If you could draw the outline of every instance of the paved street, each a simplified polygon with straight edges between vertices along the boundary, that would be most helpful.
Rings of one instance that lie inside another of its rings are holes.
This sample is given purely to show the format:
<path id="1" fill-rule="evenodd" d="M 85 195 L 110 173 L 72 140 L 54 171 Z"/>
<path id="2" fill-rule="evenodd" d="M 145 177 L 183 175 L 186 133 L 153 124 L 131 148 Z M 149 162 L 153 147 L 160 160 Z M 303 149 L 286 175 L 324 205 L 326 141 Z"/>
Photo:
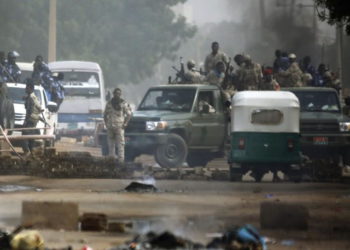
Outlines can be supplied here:
<path id="1" fill-rule="evenodd" d="M 112 220 L 132 222 L 133 227 L 128 234 L 97 233 L 54 231 L 46 230 L 42 232 L 49 247 L 73 245 L 78 249 L 83 245 L 87 244 L 97 249 L 105 249 L 123 242 L 137 232 L 170 230 L 181 236 L 205 243 L 211 240 L 206 237 L 206 233 L 222 232 L 230 226 L 250 223 L 259 228 L 259 205 L 261 201 L 274 200 L 293 202 L 305 205 L 310 210 L 309 231 L 279 231 L 261 230 L 262 234 L 275 239 L 277 244 L 269 245 L 269 249 L 350 249 L 350 243 L 347 237 L 350 231 L 350 186 L 345 184 L 321 183 L 280 183 L 276 184 L 268 182 L 258 184 L 251 182 L 241 183 L 197 181 L 156 181 L 155 185 L 159 191 L 155 193 L 126 193 L 123 189 L 132 181 L 128 180 L 98 179 L 45 179 L 21 176 L 1 176 L 0 185 L 17 185 L 35 187 L 33 190 L 0 193 L 0 227 L 9 229 L 19 224 L 21 216 L 21 204 L 23 200 L 40 201 L 73 201 L 79 203 L 79 213 L 90 212 L 104 213 Z M 281 245 L 283 240 L 293 240 L 293 245 L 289 247 Z"/>

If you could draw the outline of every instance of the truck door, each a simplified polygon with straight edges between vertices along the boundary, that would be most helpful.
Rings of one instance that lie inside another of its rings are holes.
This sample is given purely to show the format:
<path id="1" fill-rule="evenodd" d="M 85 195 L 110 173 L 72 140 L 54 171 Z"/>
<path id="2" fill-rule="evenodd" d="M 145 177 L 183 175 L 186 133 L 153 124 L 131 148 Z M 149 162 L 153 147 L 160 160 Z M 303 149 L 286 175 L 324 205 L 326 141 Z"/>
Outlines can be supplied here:
<path id="1" fill-rule="evenodd" d="M 217 147 L 222 145 L 226 131 L 225 118 L 223 111 L 223 106 L 222 101 L 221 94 L 219 90 L 214 90 L 210 91 L 202 90 L 204 91 L 199 91 L 196 103 L 195 110 L 195 115 L 192 120 L 192 124 L 191 145 L 196 148 Z"/>

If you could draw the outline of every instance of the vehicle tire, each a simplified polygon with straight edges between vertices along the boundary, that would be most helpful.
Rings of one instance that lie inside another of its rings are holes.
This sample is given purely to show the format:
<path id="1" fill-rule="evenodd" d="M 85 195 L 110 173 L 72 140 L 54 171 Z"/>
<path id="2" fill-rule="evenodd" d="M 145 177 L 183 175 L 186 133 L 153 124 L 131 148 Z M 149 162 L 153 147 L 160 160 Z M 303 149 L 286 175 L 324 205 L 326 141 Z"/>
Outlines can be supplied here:
<path id="1" fill-rule="evenodd" d="M 259 182 L 257 183 L 261 182 L 262 179 L 265 174 L 266 173 L 260 170 L 252 170 L 252 176 L 255 180 L 255 182 Z"/>
<path id="2" fill-rule="evenodd" d="M 125 161 L 128 162 L 134 162 L 135 158 L 139 155 L 132 150 L 133 149 L 125 148 L 125 149 Z"/>
<path id="3" fill-rule="evenodd" d="M 242 181 L 242 178 L 243 176 L 241 168 L 233 168 L 231 164 L 230 169 L 230 181 L 233 182 L 238 182 Z"/>
<path id="4" fill-rule="evenodd" d="M 350 149 L 346 149 L 345 152 L 345 154 L 343 154 L 343 161 L 344 165 L 346 165 L 350 166 Z"/>
<path id="5" fill-rule="evenodd" d="M 205 167 L 208 163 L 210 160 L 206 157 L 202 155 L 196 154 L 188 154 L 187 159 L 186 161 L 189 167 L 194 167 L 198 166 Z"/>
<path id="6" fill-rule="evenodd" d="M 157 147 L 155 154 L 155 159 L 158 164 L 162 167 L 169 167 L 167 168 L 182 166 L 182 165 L 186 159 L 188 152 L 187 144 L 186 143 L 182 137 L 176 134 L 169 134 L 165 144 L 162 144 Z"/>

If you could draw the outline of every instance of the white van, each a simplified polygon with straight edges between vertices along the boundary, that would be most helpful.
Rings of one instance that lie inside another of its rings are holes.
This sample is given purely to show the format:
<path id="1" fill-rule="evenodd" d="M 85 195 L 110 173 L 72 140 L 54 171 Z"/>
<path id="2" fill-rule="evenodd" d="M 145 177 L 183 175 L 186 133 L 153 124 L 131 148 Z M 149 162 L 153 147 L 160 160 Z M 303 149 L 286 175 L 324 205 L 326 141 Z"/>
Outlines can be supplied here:
<path id="1" fill-rule="evenodd" d="M 62 83 L 65 90 L 65 98 L 58 112 L 58 130 L 59 136 L 71 136 L 78 137 L 84 135 L 93 135 L 95 128 L 95 120 L 102 118 L 105 105 L 105 91 L 103 73 L 98 63 L 83 61 L 56 61 L 48 64 L 49 68 L 52 72 L 62 72 L 64 75 L 64 79 Z"/>

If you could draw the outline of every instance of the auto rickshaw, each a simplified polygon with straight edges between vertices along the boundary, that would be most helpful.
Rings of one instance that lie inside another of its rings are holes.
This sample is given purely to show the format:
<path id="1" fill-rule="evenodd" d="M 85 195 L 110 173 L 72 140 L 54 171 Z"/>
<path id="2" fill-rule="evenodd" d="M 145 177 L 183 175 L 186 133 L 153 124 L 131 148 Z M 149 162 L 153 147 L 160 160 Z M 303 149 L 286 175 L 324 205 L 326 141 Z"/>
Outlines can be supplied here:
<path id="1" fill-rule="evenodd" d="M 230 177 L 231 181 L 241 181 L 243 175 L 250 171 L 256 182 L 260 182 L 265 173 L 270 171 L 277 175 L 277 171 L 282 171 L 286 176 L 295 181 L 301 177 L 301 161 L 300 136 L 299 125 L 300 107 L 298 98 L 292 93 L 287 91 L 243 91 L 235 94 L 232 99 L 231 124 L 231 147 L 228 161 L 230 165 Z"/>

